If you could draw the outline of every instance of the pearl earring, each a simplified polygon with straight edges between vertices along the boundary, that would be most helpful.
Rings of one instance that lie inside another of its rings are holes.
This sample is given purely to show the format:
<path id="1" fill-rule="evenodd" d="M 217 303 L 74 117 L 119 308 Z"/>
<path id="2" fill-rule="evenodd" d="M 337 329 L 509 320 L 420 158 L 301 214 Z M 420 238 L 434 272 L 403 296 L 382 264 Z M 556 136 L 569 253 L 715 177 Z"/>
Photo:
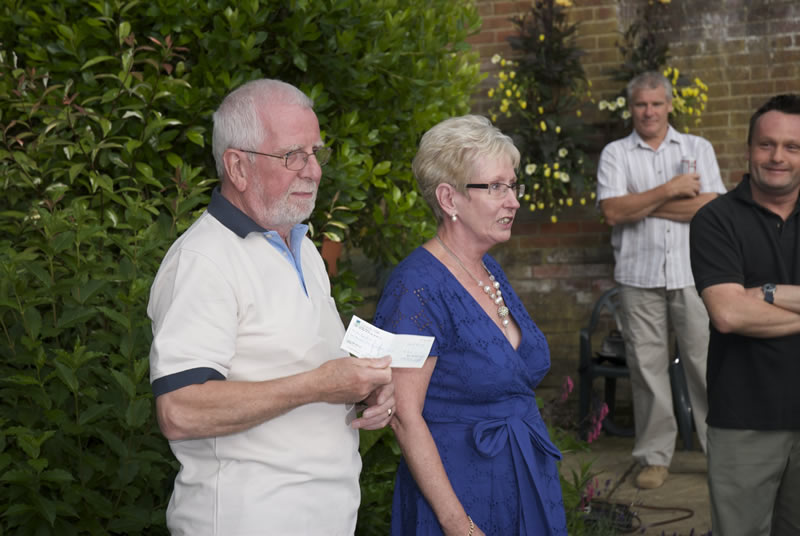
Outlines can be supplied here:
<path id="1" fill-rule="evenodd" d="M 456 214 L 455 213 L 451 215 L 451 220 L 454 222 L 458 221 L 456 220 L 458 219 Z"/>

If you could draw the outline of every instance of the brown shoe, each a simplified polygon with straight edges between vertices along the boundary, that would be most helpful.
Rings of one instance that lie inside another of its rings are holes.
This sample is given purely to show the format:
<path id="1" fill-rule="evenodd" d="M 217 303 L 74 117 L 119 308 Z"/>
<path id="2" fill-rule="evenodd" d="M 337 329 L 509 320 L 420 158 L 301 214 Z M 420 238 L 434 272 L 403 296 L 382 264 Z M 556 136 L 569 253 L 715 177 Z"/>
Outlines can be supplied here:
<path id="1" fill-rule="evenodd" d="M 668 475 L 668 469 L 666 466 L 654 465 L 643 467 L 637 476 L 635 482 L 637 487 L 641 489 L 652 489 L 662 486 Z"/>

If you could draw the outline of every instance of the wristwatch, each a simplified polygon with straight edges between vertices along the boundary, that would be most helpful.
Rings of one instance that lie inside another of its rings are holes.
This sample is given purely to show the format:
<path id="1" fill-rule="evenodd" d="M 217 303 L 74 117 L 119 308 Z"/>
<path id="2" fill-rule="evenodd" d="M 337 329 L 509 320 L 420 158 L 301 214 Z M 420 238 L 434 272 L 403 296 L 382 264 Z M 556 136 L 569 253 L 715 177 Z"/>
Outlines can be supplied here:
<path id="1" fill-rule="evenodd" d="M 767 283 L 762 286 L 762 291 L 764 295 L 764 299 L 767 303 L 774 304 L 774 296 L 776 289 L 776 285 L 772 283 Z"/>

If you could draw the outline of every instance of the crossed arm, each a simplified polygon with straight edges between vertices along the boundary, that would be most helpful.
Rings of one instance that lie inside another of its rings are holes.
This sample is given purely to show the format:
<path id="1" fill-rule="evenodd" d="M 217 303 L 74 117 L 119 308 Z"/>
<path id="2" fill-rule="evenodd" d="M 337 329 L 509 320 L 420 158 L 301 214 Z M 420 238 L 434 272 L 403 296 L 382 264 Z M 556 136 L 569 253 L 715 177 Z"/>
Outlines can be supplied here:
<path id="1" fill-rule="evenodd" d="M 391 419 L 387 410 L 395 406 L 390 357 L 363 359 L 347 357 L 329 361 L 310 371 L 278 379 L 256 382 L 230 381 L 209 381 L 184 387 L 156 397 L 157 418 L 162 432 L 169 440 L 176 440 L 227 435 L 251 428 L 300 406 L 315 402 L 340 403 L 344 404 L 362 401 L 368 404 L 361 417 L 350 424 L 355 428 L 376 429 L 384 427 Z"/>
<path id="2" fill-rule="evenodd" d="M 735 283 L 724 283 L 707 287 L 702 291 L 701 296 L 708 311 L 710 319 L 715 328 L 722 333 L 732 333 L 759 338 L 772 338 L 800 333 L 800 285 L 778 285 L 775 294 L 774 304 L 770 304 L 764 301 L 762 292 L 760 287 L 747 288 Z"/>
<path id="3" fill-rule="evenodd" d="M 602 200 L 600 205 L 607 223 L 613 225 L 638 222 L 646 217 L 657 217 L 682 222 L 688 222 L 701 207 L 719 195 L 715 193 L 700 193 L 700 182 L 699 175 L 695 173 L 687 173 L 675 177 L 669 181 L 645 192 L 629 194 Z"/>

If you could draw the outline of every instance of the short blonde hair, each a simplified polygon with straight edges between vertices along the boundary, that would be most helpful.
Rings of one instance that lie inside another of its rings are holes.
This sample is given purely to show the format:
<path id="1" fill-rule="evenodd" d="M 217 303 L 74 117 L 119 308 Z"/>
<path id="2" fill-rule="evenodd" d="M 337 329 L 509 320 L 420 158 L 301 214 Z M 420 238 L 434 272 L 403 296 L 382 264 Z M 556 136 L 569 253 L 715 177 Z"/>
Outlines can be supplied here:
<path id="1" fill-rule="evenodd" d="M 518 167 L 521 155 L 510 137 L 504 134 L 485 117 L 476 115 L 465 115 L 444 120 L 427 131 L 421 139 L 418 151 L 412 163 L 412 170 L 417 181 L 422 195 L 433 211 L 438 223 L 442 221 L 445 216 L 438 203 L 436 196 L 436 189 L 441 183 L 450 184 L 460 191 L 465 192 L 467 183 L 471 182 L 473 169 L 478 159 L 482 157 L 497 158 L 505 156 L 511 159 L 514 169 Z"/>

